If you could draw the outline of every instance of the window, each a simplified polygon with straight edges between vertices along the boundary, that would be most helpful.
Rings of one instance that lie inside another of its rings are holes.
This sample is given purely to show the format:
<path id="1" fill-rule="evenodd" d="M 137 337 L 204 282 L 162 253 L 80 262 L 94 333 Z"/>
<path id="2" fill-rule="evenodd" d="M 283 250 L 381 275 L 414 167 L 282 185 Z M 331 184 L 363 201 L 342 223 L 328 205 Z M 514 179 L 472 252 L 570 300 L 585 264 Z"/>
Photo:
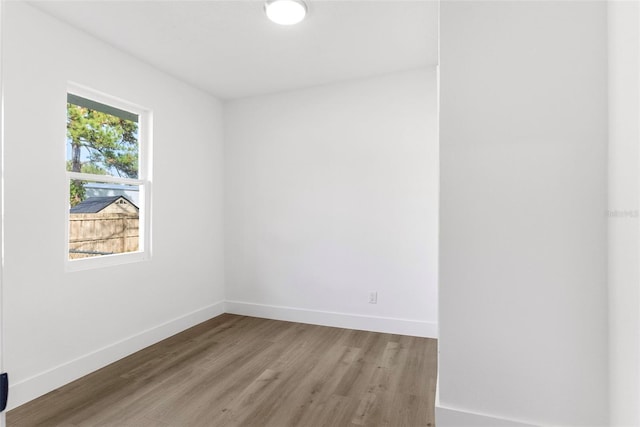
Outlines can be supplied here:
<path id="1" fill-rule="evenodd" d="M 150 113 L 139 107 L 75 86 L 69 89 L 67 96 L 66 139 L 66 163 L 68 207 L 67 212 L 67 265 L 70 270 L 141 260 L 149 256 L 149 232 L 150 182 L 148 158 L 149 146 Z"/>

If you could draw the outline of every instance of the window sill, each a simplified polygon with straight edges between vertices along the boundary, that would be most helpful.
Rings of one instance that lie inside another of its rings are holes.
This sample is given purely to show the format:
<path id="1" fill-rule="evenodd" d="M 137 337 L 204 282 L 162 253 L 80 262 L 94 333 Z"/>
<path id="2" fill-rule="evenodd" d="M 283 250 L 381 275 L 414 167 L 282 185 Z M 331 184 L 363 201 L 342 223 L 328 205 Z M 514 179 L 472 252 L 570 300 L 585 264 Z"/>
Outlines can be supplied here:
<path id="1" fill-rule="evenodd" d="M 65 266 L 65 272 L 71 272 L 80 271 L 103 268 L 108 267 L 144 261 L 150 258 L 146 252 L 136 252 L 108 255 L 104 255 L 96 257 L 71 260 L 66 259 Z"/>

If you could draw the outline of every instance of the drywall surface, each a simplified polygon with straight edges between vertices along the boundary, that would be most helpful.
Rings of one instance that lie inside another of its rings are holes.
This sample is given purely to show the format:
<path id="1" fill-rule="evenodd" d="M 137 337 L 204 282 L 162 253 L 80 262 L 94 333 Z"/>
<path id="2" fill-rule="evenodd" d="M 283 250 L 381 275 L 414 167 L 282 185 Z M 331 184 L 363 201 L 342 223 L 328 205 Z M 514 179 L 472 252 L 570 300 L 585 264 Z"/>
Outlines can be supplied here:
<path id="1" fill-rule="evenodd" d="M 222 141 L 221 104 L 216 100 L 56 20 L 21 2 L 6 2 L 4 11 L 5 133 L 5 273 L 4 277 L 5 367 L 11 374 L 10 406 L 14 406 L 224 310 L 222 211 Z M 68 80 L 151 109 L 154 117 L 153 139 L 152 260 L 91 271 L 65 272 L 65 211 L 68 207 L 68 192 L 65 171 L 66 93 Z"/>
<path id="2" fill-rule="evenodd" d="M 439 399 L 441 407 L 534 425 L 608 425 L 607 217 L 607 7 L 605 2 L 448 1 L 441 3 L 441 79 L 440 150 L 441 154 Z M 438 421 L 438 426 L 454 425 Z"/>
<path id="3" fill-rule="evenodd" d="M 640 237 L 638 225 L 638 207 L 640 154 L 638 147 L 640 139 L 639 129 L 640 111 L 639 107 L 640 55 L 640 8 L 637 2 L 612 1 L 608 3 L 609 31 L 609 205 L 608 217 L 609 251 L 610 366 L 611 426 L 640 426 L 640 328 L 639 257 L 638 244 Z"/>
<path id="4" fill-rule="evenodd" d="M 234 312 L 338 326 L 435 336 L 437 311 L 437 217 L 438 167 L 436 102 L 436 74 L 434 69 L 420 69 L 373 78 L 340 83 L 274 95 L 250 98 L 225 103 L 225 254 L 228 307 Z M 369 291 L 377 291 L 377 304 L 369 304 Z"/>

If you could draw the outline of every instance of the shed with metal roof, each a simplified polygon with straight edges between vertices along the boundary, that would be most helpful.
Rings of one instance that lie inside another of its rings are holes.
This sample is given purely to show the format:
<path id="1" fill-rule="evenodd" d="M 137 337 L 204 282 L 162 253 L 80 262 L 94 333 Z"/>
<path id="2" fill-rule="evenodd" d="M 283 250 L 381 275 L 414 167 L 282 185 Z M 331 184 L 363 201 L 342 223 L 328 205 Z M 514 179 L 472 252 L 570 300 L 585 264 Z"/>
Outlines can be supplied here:
<path id="1" fill-rule="evenodd" d="M 140 210 L 134 203 L 124 196 L 118 195 L 119 196 L 96 197 L 91 197 L 70 208 L 70 214 L 83 214 L 106 213 L 136 213 Z"/>

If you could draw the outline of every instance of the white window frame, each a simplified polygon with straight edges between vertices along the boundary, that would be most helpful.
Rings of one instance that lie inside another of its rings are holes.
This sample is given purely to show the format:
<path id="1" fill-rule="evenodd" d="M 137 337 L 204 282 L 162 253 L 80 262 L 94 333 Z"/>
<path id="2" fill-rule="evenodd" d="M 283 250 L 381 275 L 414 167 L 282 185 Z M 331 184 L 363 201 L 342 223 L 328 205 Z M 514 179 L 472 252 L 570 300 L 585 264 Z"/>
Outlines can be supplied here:
<path id="1" fill-rule="evenodd" d="M 71 180 L 79 180 L 96 182 L 135 185 L 139 187 L 139 251 L 75 259 L 69 259 L 69 234 L 70 214 L 67 201 L 65 229 L 65 271 L 78 271 L 105 267 L 148 260 L 151 258 L 151 205 L 152 165 L 152 112 L 148 109 L 140 106 L 75 83 L 69 83 L 65 97 L 65 112 L 66 110 L 66 98 L 68 94 L 74 95 L 138 115 L 138 126 L 139 134 L 138 145 L 139 167 L 137 179 L 98 175 L 66 171 L 64 164 L 60 167 L 66 172 L 65 198 L 69 199 L 69 186 Z M 66 144 L 60 144 L 64 149 L 66 163 Z"/>

